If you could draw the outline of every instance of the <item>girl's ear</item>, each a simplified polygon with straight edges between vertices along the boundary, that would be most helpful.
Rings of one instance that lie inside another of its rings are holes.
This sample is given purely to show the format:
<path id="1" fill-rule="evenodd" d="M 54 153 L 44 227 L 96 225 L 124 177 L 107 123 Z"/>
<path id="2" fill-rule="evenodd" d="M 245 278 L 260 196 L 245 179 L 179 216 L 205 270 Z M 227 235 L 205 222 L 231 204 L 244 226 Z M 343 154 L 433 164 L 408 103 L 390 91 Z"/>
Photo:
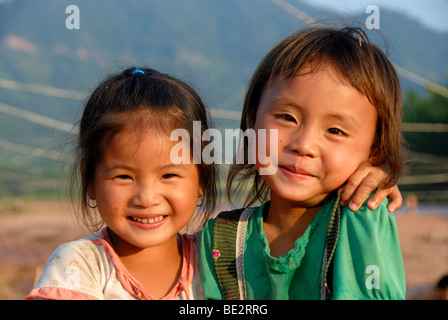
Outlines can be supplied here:
<path id="1" fill-rule="evenodd" d="M 88 186 L 87 194 L 89 199 L 92 200 L 96 200 L 95 197 L 93 190 L 91 189 L 94 189 L 90 186 L 89 188 Z"/>
<path id="2" fill-rule="evenodd" d="M 95 200 L 95 197 L 93 185 L 92 186 L 93 182 L 92 180 L 87 186 L 86 189 L 88 198 L 92 200 Z M 80 168 L 80 173 L 81 177 L 85 177 L 86 175 L 86 166 L 84 161 L 82 160 L 81 159 Z M 84 178 L 81 179 L 84 180 Z"/>
<path id="3" fill-rule="evenodd" d="M 202 207 L 202 206 L 204 203 L 204 195 L 201 185 L 199 188 L 198 196 L 197 207 Z"/>
<path id="4" fill-rule="evenodd" d="M 198 190 L 198 198 L 202 197 L 204 194 L 204 189 L 202 185 L 200 183 Z"/>
<path id="5" fill-rule="evenodd" d="M 368 162 L 373 166 L 378 166 L 382 164 L 384 159 L 382 155 L 381 157 L 381 151 L 377 141 L 375 141 L 371 149 L 370 155 L 367 161 Z"/>
<path id="6" fill-rule="evenodd" d="M 380 165 L 381 164 L 381 160 L 379 156 L 377 155 L 371 155 L 367 161 L 366 162 L 370 164 L 370 165 L 375 167 Z"/>

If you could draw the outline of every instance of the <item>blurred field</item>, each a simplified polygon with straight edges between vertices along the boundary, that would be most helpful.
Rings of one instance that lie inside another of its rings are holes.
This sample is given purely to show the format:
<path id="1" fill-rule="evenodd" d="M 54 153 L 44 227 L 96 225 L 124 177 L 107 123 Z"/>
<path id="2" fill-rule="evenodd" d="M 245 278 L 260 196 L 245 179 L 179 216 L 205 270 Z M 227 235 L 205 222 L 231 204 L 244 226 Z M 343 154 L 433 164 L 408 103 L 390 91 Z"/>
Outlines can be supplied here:
<path id="1" fill-rule="evenodd" d="M 59 244 L 85 236 L 87 234 L 73 220 L 70 214 L 68 205 L 53 201 L 32 201 L 34 202 L 0 204 L 0 300 L 21 299 L 31 290 L 36 277 L 52 252 Z M 408 298 L 412 299 L 433 297 L 425 293 L 431 290 L 442 276 L 448 273 L 448 217 L 429 215 L 422 216 L 415 214 L 398 213 L 396 217 L 400 236 L 408 288 Z"/>
<path id="2" fill-rule="evenodd" d="M 407 288 L 407 295 L 408 299 L 435 299 L 433 289 L 438 282 L 443 276 L 448 275 L 448 216 L 441 216 L 425 214 L 425 215 L 398 213 L 396 217 L 401 246 L 405 269 Z"/>
<path id="3" fill-rule="evenodd" d="M 76 239 L 85 235 L 77 223 L 73 220 L 67 205 L 54 201 L 31 202 L 4 204 L 0 202 L 0 299 L 22 299 L 32 288 L 36 275 L 45 264 L 52 252 L 59 244 Z"/>

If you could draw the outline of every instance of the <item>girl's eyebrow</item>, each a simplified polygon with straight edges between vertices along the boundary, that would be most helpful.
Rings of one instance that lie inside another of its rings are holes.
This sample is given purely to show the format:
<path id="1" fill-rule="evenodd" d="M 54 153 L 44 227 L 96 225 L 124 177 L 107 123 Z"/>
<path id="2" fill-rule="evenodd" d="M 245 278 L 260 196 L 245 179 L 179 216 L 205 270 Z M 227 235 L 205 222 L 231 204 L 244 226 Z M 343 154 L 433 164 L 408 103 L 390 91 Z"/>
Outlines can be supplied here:
<path id="1" fill-rule="evenodd" d="M 348 113 L 328 113 L 325 117 L 329 119 L 336 120 L 348 123 L 357 127 L 360 127 L 360 125 L 356 118 L 351 115 Z M 280 96 L 282 97 L 275 98 L 272 103 L 270 107 L 291 107 L 303 110 L 307 108 L 303 107 L 298 103 L 292 99 L 290 99 L 286 97 Z"/>
<path id="2" fill-rule="evenodd" d="M 187 167 L 185 166 L 189 165 L 184 163 L 176 164 L 172 163 L 170 164 L 164 165 L 160 167 L 161 170 L 174 169 L 178 170 L 187 171 Z"/>
<path id="3" fill-rule="evenodd" d="M 140 170 L 137 168 L 129 165 L 123 164 L 110 164 L 112 165 L 106 167 L 103 171 L 107 173 L 113 170 L 127 170 L 131 171 Z M 187 167 L 185 166 L 188 164 L 180 163 L 181 164 L 168 163 L 168 164 L 157 167 L 158 170 L 167 170 L 174 169 L 183 171 L 187 171 Z"/>
<path id="4" fill-rule="evenodd" d="M 290 106 L 302 108 L 297 102 L 292 99 L 289 98 L 284 96 L 279 96 L 272 100 L 272 105 L 288 105 Z"/>
<path id="5" fill-rule="evenodd" d="M 300 104 L 293 100 L 285 97 L 278 97 L 274 99 L 268 108 L 269 111 L 269 109 L 272 110 L 278 108 L 296 108 L 301 110 L 305 108 L 300 105 Z"/>
<path id="6" fill-rule="evenodd" d="M 359 127 L 361 126 L 359 122 L 357 121 L 356 117 L 354 117 L 349 114 L 331 113 L 326 116 L 327 118 L 336 120 L 353 125 L 357 127 Z"/>
<path id="7" fill-rule="evenodd" d="M 113 170 L 120 169 L 129 170 L 133 170 L 134 168 L 128 165 L 117 164 L 114 164 L 107 166 L 104 168 L 104 172 L 108 172 Z"/>

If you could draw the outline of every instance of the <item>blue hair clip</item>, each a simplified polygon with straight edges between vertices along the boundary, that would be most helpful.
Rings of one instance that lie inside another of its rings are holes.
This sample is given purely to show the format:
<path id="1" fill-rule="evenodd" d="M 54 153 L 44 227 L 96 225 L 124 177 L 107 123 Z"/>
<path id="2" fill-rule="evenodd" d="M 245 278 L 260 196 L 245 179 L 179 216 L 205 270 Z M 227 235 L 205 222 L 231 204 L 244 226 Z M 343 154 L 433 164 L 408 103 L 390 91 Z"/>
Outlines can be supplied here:
<path id="1" fill-rule="evenodd" d="M 135 73 L 140 73 L 145 74 L 145 72 L 140 69 L 135 69 L 132 73 L 133 76 Z"/>

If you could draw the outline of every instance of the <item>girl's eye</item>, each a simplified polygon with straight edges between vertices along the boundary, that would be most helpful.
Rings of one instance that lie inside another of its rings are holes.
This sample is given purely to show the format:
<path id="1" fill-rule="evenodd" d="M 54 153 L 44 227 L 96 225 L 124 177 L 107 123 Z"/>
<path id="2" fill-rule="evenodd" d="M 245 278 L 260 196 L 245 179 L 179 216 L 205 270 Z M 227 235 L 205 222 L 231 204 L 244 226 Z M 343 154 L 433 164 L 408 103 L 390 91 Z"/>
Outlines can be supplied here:
<path id="1" fill-rule="evenodd" d="M 178 176 L 175 174 L 164 174 L 163 177 L 164 179 L 168 179 Z"/>
<path id="2" fill-rule="evenodd" d="M 335 128 L 331 128 L 327 130 L 329 131 L 328 132 L 333 135 L 345 135 L 344 132 L 339 129 Z"/>
<path id="3" fill-rule="evenodd" d="M 287 114 L 280 114 L 282 115 L 278 115 L 277 117 L 286 121 L 291 122 L 297 123 L 296 119 L 292 116 Z"/>
<path id="4" fill-rule="evenodd" d="M 117 176 L 117 178 L 125 180 L 132 179 L 129 175 L 121 175 Z"/>

